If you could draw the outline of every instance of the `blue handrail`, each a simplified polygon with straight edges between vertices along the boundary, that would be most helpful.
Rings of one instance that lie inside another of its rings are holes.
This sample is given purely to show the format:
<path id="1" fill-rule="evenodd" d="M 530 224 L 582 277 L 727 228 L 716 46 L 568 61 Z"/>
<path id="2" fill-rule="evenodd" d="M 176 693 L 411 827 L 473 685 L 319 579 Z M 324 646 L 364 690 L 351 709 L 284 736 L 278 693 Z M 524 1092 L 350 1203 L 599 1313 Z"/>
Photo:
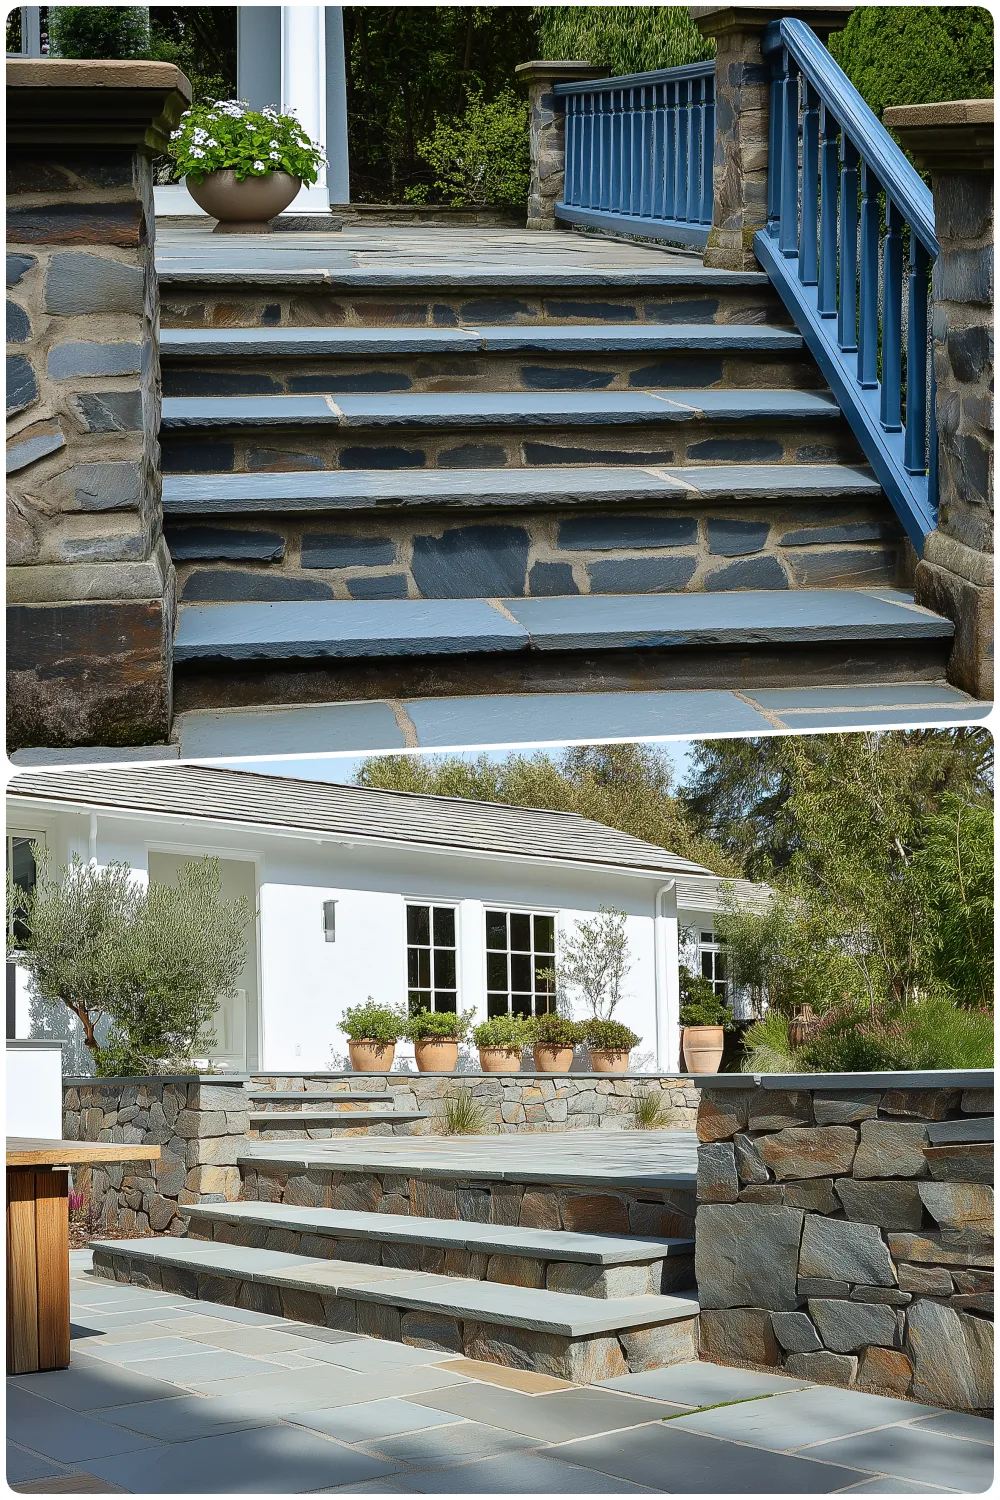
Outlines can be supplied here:
<path id="1" fill-rule="evenodd" d="M 647 73 L 578 83 L 556 84 L 554 94 L 563 100 L 565 115 L 565 178 L 563 198 L 554 210 L 562 220 L 699 248 L 705 246 L 712 220 L 715 122 L 715 63 L 710 61 Z"/>
<path id="2" fill-rule="evenodd" d="M 936 433 L 934 429 L 933 364 L 928 355 L 930 268 L 938 253 L 931 191 L 809 27 L 800 20 L 775 21 L 764 35 L 764 53 L 772 62 L 767 229 L 755 235 L 755 253 L 781 295 L 840 404 L 918 554 L 937 520 Z M 903 260 L 905 241 L 909 243 L 905 277 Z"/>

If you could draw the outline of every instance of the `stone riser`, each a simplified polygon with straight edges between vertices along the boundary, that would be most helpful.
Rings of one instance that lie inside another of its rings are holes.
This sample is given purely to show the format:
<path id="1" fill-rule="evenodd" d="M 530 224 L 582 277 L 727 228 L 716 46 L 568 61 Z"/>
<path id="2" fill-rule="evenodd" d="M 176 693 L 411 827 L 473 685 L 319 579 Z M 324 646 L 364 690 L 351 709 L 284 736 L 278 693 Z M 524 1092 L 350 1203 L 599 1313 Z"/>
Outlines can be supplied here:
<path id="1" fill-rule="evenodd" d="M 388 1305 L 276 1286 L 261 1280 L 240 1280 L 233 1276 L 215 1276 L 178 1267 L 149 1265 L 103 1252 L 94 1253 L 94 1270 L 100 1277 L 219 1304 L 244 1308 L 349 1333 L 356 1333 L 585 1383 L 697 1359 L 697 1317 L 658 1326 L 623 1330 L 618 1336 L 605 1334 L 575 1339 L 545 1332 L 458 1319 Z"/>
<path id="2" fill-rule="evenodd" d="M 351 1124 L 337 1125 L 327 1124 L 289 1126 L 277 1123 L 273 1126 L 260 1125 L 250 1130 L 250 1139 L 265 1142 L 319 1140 L 338 1138 L 372 1136 L 406 1136 L 427 1134 L 429 1129 L 427 1120 L 394 1124 L 384 1120 L 366 1125 L 358 1111 L 358 1118 Z"/>
<path id="3" fill-rule="evenodd" d="M 492 598 L 601 593 L 633 594 L 753 588 L 872 587 L 902 583 L 903 538 L 887 502 L 831 505 L 822 503 L 641 509 L 595 508 L 583 517 L 571 510 L 477 512 L 476 524 L 421 515 L 374 519 L 352 517 L 262 520 L 259 516 L 168 522 L 166 533 L 177 570 L 179 597 L 194 601 L 342 598 Z"/>
<path id="4" fill-rule="evenodd" d="M 290 662 L 285 666 L 210 667 L 197 663 L 175 664 L 174 699 L 176 713 L 221 707 L 298 704 L 502 693 L 546 693 L 766 687 L 843 685 L 871 681 L 883 683 L 937 682 L 944 677 L 950 648 L 947 640 L 761 645 L 745 648 L 692 648 L 637 651 L 545 652 L 346 661 L 319 666 Z"/>
<path id="5" fill-rule="evenodd" d="M 251 1223 L 208 1223 L 192 1218 L 186 1237 L 306 1256 L 328 1258 L 525 1287 L 540 1288 L 600 1298 L 680 1292 L 694 1288 L 694 1255 L 679 1255 L 648 1263 L 608 1267 L 550 1260 L 528 1254 L 508 1255 L 414 1244 L 387 1243 L 372 1239 L 309 1233 Z"/>
<path id="6" fill-rule="evenodd" d="M 541 427 L 528 434 L 519 428 L 451 427 L 446 430 L 391 429 L 338 431 L 314 427 L 297 429 L 289 425 L 174 429 L 161 431 L 163 473 L 258 473 L 318 470 L 545 467 L 584 464 L 618 466 L 813 463 L 863 464 L 864 458 L 846 422 L 839 418 L 813 423 L 772 417 L 758 423 L 690 420 L 631 426 Z"/>
<path id="7" fill-rule="evenodd" d="M 597 354 L 466 355 L 359 358 L 276 358 L 235 359 L 163 357 L 163 395 L 170 397 L 192 397 L 315 393 L 425 393 L 666 389 L 741 388 L 824 389 L 823 377 L 809 355 L 797 357 L 786 352 L 743 354 L 691 350 L 627 355 Z"/>
<path id="8" fill-rule="evenodd" d="M 279 283 L 257 289 L 245 282 L 231 289 L 188 281 L 181 287 L 161 278 L 161 326 L 169 328 L 306 327 L 438 327 L 593 323 L 597 325 L 695 323 L 792 325 L 790 315 L 771 288 L 680 288 L 655 292 L 604 288 L 544 292 L 515 290 L 494 296 L 459 291 L 366 293 L 283 286 Z"/>
<path id="9" fill-rule="evenodd" d="M 679 1187 L 645 1192 L 601 1191 L 568 1185 L 545 1185 L 464 1178 L 444 1179 L 406 1176 L 389 1172 L 339 1171 L 314 1162 L 310 1165 L 242 1161 L 242 1198 L 246 1201 L 285 1203 L 302 1206 L 403 1214 L 442 1219 L 601 1234 L 626 1234 L 685 1238 L 694 1235 L 695 1190 Z"/>

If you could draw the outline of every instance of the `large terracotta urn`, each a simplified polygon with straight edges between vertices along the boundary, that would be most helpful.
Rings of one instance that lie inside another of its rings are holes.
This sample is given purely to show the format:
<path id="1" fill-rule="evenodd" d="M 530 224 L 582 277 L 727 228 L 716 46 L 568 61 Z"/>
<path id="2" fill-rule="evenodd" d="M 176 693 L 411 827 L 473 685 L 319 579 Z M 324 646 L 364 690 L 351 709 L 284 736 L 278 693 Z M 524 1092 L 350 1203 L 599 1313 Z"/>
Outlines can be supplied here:
<path id="1" fill-rule="evenodd" d="M 592 1072 L 601 1074 L 614 1073 L 628 1072 L 629 1051 L 622 1049 L 597 1049 L 591 1048 L 589 1052 Z"/>
<path id="2" fill-rule="evenodd" d="M 536 1072 L 549 1074 L 568 1073 L 572 1064 L 574 1053 L 574 1046 L 564 1046 L 536 1043 L 533 1048 L 533 1059 Z"/>
<path id="3" fill-rule="evenodd" d="M 724 1046 L 724 1028 L 720 1026 L 684 1026 L 682 1033 L 682 1044 L 687 1071 L 694 1074 L 718 1073 L 722 1059 Z"/>
<path id="4" fill-rule="evenodd" d="M 454 1039 L 435 1037 L 414 1041 L 415 1060 L 419 1072 L 447 1073 L 454 1072 L 457 1066 L 459 1049 L 458 1041 Z"/>
<path id="5" fill-rule="evenodd" d="M 523 1048 L 487 1047 L 480 1046 L 478 1050 L 481 1070 L 485 1074 L 514 1074 L 521 1070 Z"/>
<path id="6" fill-rule="evenodd" d="M 348 1046 L 352 1069 L 357 1072 L 368 1073 L 386 1073 L 391 1070 L 395 1053 L 395 1044 L 360 1039 L 348 1041 Z"/>

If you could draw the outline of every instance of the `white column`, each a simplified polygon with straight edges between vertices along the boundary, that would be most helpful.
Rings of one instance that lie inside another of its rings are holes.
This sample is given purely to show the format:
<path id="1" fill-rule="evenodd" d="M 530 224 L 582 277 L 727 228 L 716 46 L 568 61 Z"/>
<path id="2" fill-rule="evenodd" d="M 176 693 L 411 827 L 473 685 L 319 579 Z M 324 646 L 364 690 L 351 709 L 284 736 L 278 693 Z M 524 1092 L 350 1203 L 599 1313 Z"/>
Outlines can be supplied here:
<path id="1" fill-rule="evenodd" d="M 660 890 L 655 898 L 654 933 L 656 968 L 656 1007 L 657 1067 L 664 1072 L 672 1073 L 680 1071 L 679 986 L 679 929 L 675 882 Z"/>
<path id="2" fill-rule="evenodd" d="M 293 4 L 281 7 L 281 111 L 294 113 L 310 138 L 326 150 L 327 127 L 325 7 Z M 309 213 L 328 214 L 330 204 L 324 165 L 315 184 L 303 187 L 287 212 L 297 214 Z"/>

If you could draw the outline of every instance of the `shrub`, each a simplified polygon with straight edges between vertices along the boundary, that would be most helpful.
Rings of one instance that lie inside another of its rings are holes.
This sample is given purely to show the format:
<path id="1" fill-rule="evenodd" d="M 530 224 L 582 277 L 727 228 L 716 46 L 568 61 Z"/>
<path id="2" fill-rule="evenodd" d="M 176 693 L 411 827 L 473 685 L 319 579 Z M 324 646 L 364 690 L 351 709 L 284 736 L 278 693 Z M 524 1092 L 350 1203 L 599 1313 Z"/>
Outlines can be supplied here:
<path id="1" fill-rule="evenodd" d="M 102 59 L 117 60 L 151 57 L 149 7 L 108 5 L 58 7 L 48 8 L 48 28 L 50 56 L 63 59 Z"/>
<path id="2" fill-rule="evenodd" d="M 970 1068 L 993 1068 L 993 1018 L 989 1012 L 962 1008 L 946 997 L 930 997 L 889 1012 L 873 1021 L 866 1012 L 846 1007 L 829 1013 L 799 1055 L 806 1071 L 829 1072 L 866 1071 L 895 1071 Z"/>
<path id="3" fill-rule="evenodd" d="M 413 1041 L 434 1040 L 452 1040 L 459 1041 L 465 1038 L 474 1012 L 432 1012 L 425 1009 L 421 1009 L 407 1018 L 405 1032 L 407 1038 Z"/>
<path id="4" fill-rule="evenodd" d="M 700 975 L 694 975 L 686 966 L 680 965 L 680 1022 L 682 1026 L 722 1026 L 729 1031 L 733 1025 L 733 1016 L 731 1010 L 716 994 L 710 981 Z"/>
<path id="5" fill-rule="evenodd" d="M 229 168 L 240 181 L 281 171 L 308 183 L 314 183 L 325 158 L 321 149 L 313 143 L 293 115 L 279 113 L 267 105 L 260 111 L 251 110 L 245 101 L 230 100 L 195 106 L 182 114 L 180 127 L 171 134 L 169 151 L 179 173 L 199 184 L 208 174 Z"/>
<path id="6" fill-rule="evenodd" d="M 629 1052 L 639 1044 L 641 1037 L 622 1023 L 597 1017 L 591 1017 L 581 1023 L 584 1037 L 591 1050 L 612 1051 L 624 1051 Z"/>
<path id="7" fill-rule="evenodd" d="M 789 1019 L 775 1008 L 748 1027 L 743 1036 L 744 1055 L 740 1070 L 745 1073 L 785 1073 L 809 1070 L 803 1064 L 788 1040 Z"/>
<path id="8" fill-rule="evenodd" d="M 341 1029 L 350 1041 L 367 1041 L 386 1046 L 395 1044 L 406 1032 L 407 1018 L 401 1010 L 378 1004 L 369 996 L 365 1004 L 346 1008 L 341 1019 Z"/>
<path id="9" fill-rule="evenodd" d="M 874 112 L 879 115 L 887 106 L 993 96 L 993 19 L 984 7 L 939 6 L 899 7 L 862 6 L 853 12 L 842 31 L 831 36 L 829 49 Z"/>
<path id="10" fill-rule="evenodd" d="M 527 1031 L 532 1045 L 554 1047 L 574 1047 L 584 1040 L 583 1025 L 565 1017 L 553 1013 L 529 1019 L 527 1023 Z"/>
<path id="11" fill-rule="evenodd" d="M 491 1018 L 475 1027 L 472 1032 L 472 1038 L 475 1045 L 481 1048 L 498 1048 L 521 1051 L 527 1040 L 527 1023 L 522 1016 L 505 1014 Z"/>
<path id="12" fill-rule="evenodd" d="M 685 6 L 602 6 L 543 6 L 534 11 L 540 26 L 541 57 L 549 59 L 580 59 L 609 68 L 613 74 L 623 75 L 681 65 L 710 58 L 715 54 L 715 43 L 702 37 Z"/>
<path id="13" fill-rule="evenodd" d="M 662 1094 L 647 1092 L 633 1097 L 631 1104 L 631 1111 L 633 1119 L 633 1127 L 637 1129 L 652 1130 L 663 1128 L 669 1123 L 672 1117 L 671 1107 L 664 1102 Z"/>
<path id="14" fill-rule="evenodd" d="M 418 153 L 436 174 L 433 189 L 444 203 L 454 207 L 510 205 L 521 206 L 526 203 L 530 181 L 529 118 L 527 101 L 508 88 L 489 103 L 478 92 L 469 93 L 465 114 L 459 119 L 436 118 L 433 134 L 419 143 Z M 407 188 L 404 197 L 409 202 L 425 202 L 432 190 L 425 184 Z"/>
<path id="15" fill-rule="evenodd" d="M 444 1133 L 450 1135 L 475 1135 L 483 1133 L 488 1123 L 486 1111 L 467 1088 L 445 1098 Z"/>

